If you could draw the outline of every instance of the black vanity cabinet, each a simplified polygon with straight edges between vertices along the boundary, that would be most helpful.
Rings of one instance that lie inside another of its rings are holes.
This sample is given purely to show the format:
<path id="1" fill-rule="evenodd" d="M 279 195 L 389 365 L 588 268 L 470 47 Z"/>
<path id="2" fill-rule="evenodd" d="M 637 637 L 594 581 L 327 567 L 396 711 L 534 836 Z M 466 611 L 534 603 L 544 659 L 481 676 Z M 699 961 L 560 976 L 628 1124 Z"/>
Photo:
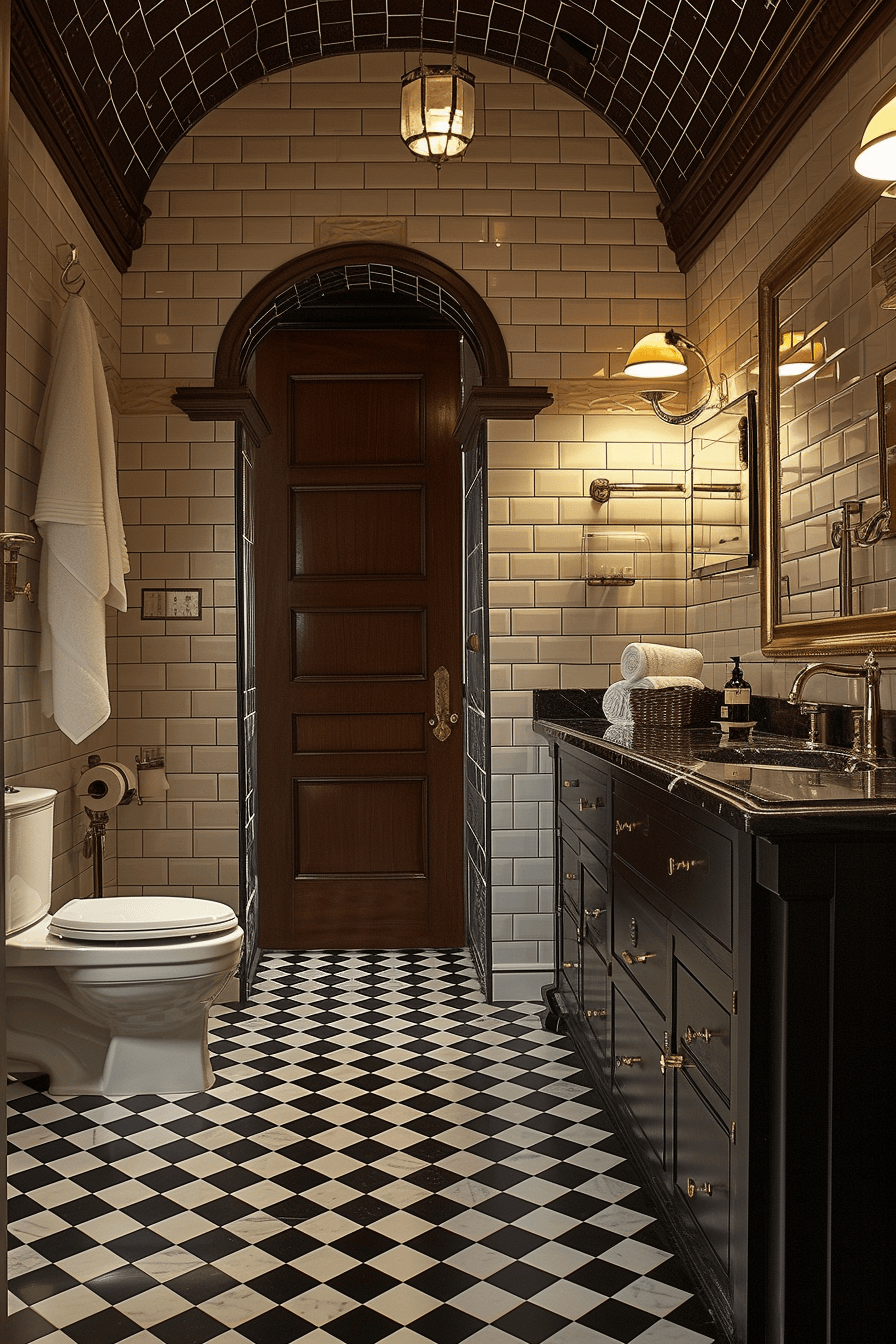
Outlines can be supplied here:
<path id="1" fill-rule="evenodd" d="M 743 1344 L 831 1344 L 878 1337 L 883 1321 L 888 1246 L 870 1213 L 868 1177 L 872 1186 L 890 1160 L 884 1073 L 869 1064 L 884 1039 L 896 899 L 891 897 L 896 869 L 896 794 L 875 813 L 759 813 L 698 787 L 681 788 L 681 771 L 662 773 L 613 749 L 578 747 L 567 732 L 553 741 L 556 803 L 558 944 L 562 952 L 545 1022 L 569 1030 L 674 1244 L 717 1321 L 720 1337 Z M 868 1050 L 869 1071 L 857 1072 L 859 1042 Z"/>

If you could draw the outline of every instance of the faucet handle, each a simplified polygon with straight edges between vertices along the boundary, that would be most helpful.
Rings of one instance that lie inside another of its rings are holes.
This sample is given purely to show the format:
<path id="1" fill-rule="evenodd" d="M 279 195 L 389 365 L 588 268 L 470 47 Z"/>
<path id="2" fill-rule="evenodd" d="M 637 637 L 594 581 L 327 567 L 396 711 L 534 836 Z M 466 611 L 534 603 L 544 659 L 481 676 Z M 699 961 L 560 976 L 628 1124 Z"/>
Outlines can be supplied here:
<path id="1" fill-rule="evenodd" d="M 800 702 L 799 707 L 801 715 L 809 717 L 808 745 L 813 746 L 817 745 L 819 740 L 818 733 L 818 717 L 820 710 L 820 704 L 817 702 Z"/>

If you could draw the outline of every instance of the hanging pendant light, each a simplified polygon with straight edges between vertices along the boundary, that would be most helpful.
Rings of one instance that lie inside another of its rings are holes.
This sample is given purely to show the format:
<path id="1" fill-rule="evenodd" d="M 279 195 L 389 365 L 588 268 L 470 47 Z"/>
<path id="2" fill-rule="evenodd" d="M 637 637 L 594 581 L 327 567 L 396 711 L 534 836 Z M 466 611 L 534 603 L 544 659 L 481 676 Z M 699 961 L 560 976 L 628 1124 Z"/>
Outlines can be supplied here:
<path id="1" fill-rule="evenodd" d="M 420 66 L 403 76 L 401 99 L 401 138 L 412 153 L 433 163 L 438 168 L 447 160 L 460 160 L 473 138 L 475 108 L 474 77 L 470 72 L 459 68 L 455 60 L 448 66 L 428 66 L 422 62 L 422 53 Z"/>
<path id="2" fill-rule="evenodd" d="M 891 89 L 876 105 L 864 132 L 860 148 L 854 164 L 856 171 L 862 176 L 889 182 L 896 181 L 896 90 Z"/>

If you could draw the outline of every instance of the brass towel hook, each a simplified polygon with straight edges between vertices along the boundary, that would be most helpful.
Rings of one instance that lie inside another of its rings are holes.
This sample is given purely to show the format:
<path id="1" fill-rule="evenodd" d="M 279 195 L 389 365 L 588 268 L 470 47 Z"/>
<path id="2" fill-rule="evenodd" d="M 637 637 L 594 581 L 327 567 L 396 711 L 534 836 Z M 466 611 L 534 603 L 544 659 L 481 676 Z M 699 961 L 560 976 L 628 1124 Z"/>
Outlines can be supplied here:
<path id="1" fill-rule="evenodd" d="M 34 537 L 28 534 L 0 533 L 0 546 L 7 554 L 4 563 L 4 602 L 12 602 L 16 595 L 25 595 L 31 604 L 36 600 L 30 582 L 19 588 L 16 584 L 20 548 L 24 545 L 35 541 Z"/>

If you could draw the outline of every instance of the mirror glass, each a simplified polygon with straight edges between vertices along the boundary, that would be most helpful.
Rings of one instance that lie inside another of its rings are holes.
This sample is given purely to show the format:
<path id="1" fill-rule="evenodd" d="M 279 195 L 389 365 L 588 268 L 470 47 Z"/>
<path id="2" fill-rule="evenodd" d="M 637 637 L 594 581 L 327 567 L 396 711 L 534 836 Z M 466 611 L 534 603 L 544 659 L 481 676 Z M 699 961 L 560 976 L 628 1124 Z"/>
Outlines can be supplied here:
<path id="1" fill-rule="evenodd" d="M 887 457 L 887 440 L 896 445 L 896 310 L 881 306 L 881 295 L 872 282 L 871 247 L 896 221 L 896 200 L 878 197 L 880 185 L 848 183 L 760 281 L 760 379 L 763 426 L 762 516 L 763 651 L 772 656 L 850 649 L 896 648 L 896 537 L 889 527 L 889 472 L 896 474 L 896 446 Z"/>
<path id="2" fill-rule="evenodd" d="M 691 576 L 700 578 L 750 567 L 757 563 L 756 456 L 756 393 L 751 391 L 727 404 L 709 419 L 694 426 L 691 432 L 691 497 L 690 504 Z"/>

